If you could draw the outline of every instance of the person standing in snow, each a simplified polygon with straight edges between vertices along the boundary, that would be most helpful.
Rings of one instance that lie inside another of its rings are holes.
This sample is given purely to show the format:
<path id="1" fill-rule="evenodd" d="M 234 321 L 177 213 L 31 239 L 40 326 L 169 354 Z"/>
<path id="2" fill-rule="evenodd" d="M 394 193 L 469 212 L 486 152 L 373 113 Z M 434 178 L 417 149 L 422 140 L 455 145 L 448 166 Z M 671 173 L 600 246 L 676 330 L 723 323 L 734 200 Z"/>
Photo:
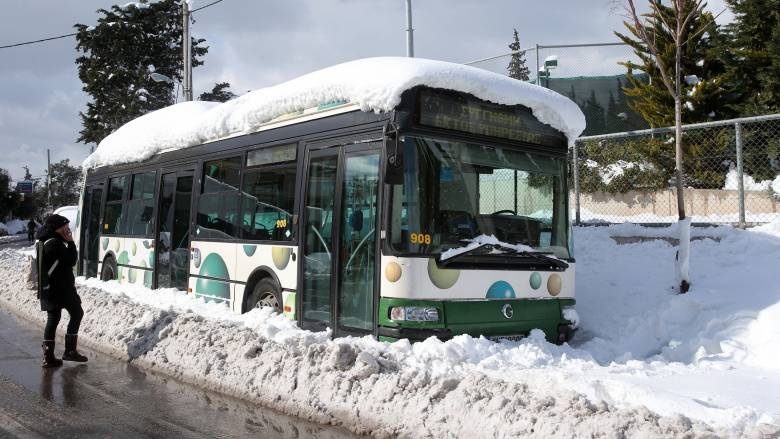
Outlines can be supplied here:
<path id="1" fill-rule="evenodd" d="M 65 350 L 62 359 L 67 361 L 86 362 L 87 358 L 77 351 L 78 332 L 83 313 L 80 298 L 75 287 L 75 281 L 72 269 L 77 262 L 77 250 L 68 224 L 69 220 L 61 215 L 53 214 L 47 218 L 42 228 L 38 231 L 39 295 L 42 310 L 47 312 L 47 321 L 44 331 L 44 340 L 42 346 L 44 356 L 42 366 L 45 368 L 62 366 L 62 360 L 56 358 L 54 353 L 56 330 L 61 318 L 62 308 L 66 309 L 70 316 L 65 339 Z"/>
<path id="2" fill-rule="evenodd" d="M 31 244 L 34 240 L 35 236 L 35 232 L 37 228 L 37 226 L 36 222 L 32 219 L 31 218 L 27 225 L 28 239 L 28 240 Z"/>

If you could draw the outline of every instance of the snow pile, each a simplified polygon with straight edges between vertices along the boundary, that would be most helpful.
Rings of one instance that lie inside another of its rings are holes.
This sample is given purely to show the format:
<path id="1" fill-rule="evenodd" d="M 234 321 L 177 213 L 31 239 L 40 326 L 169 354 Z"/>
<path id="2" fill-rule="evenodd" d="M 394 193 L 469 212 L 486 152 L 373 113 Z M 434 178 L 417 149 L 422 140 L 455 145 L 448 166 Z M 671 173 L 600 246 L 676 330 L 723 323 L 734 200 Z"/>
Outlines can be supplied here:
<path id="1" fill-rule="evenodd" d="M 775 179 L 771 180 L 756 181 L 752 176 L 743 173 L 743 186 L 745 191 L 767 191 L 771 189 L 775 193 L 780 193 L 780 174 Z M 738 190 L 739 180 L 737 171 L 735 168 L 731 168 L 727 174 L 723 190 Z"/>
<path id="2" fill-rule="evenodd" d="M 392 436 L 473 437 L 541 436 L 580 437 L 625 435 L 630 437 L 727 436 L 774 437 L 780 433 L 780 394 L 766 390 L 780 387 L 780 290 L 775 271 L 780 264 L 780 225 L 780 221 L 747 231 L 724 227 L 691 230 L 692 236 L 702 238 L 691 243 L 691 292 L 677 295 L 673 270 L 676 247 L 661 239 L 619 246 L 612 236 L 677 237 L 676 228 L 642 228 L 635 225 L 575 228 L 580 329 L 572 345 L 557 346 L 547 343 L 539 330 L 520 342 L 495 342 L 461 335 L 445 343 L 433 338 L 413 345 L 405 341 L 385 345 L 368 337 L 330 340 L 327 333 L 304 332 L 283 317 L 259 309 L 238 317 L 222 305 L 207 303 L 173 290 L 150 291 L 141 287 L 81 280 L 80 290 L 87 313 L 82 327 L 85 340 L 133 362 L 209 388 L 258 402 L 307 419 L 346 426 L 356 432 Z M 0 303 L 43 321 L 33 292 L 23 289 L 20 253 L 0 250 Z"/>
<path id="3" fill-rule="evenodd" d="M 399 104 L 403 92 L 416 86 L 426 86 L 470 93 L 478 98 L 500 104 L 528 106 L 539 120 L 563 132 L 571 144 L 585 128 L 585 118 L 578 106 L 567 98 L 551 90 L 474 67 L 440 61 L 417 58 L 384 57 L 358 60 L 323 69 L 274 86 L 253 91 L 226 103 L 188 102 L 177 104 L 142 116 L 128 123 L 104 139 L 82 165 L 86 168 L 144 160 L 164 150 L 184 148 L 235 135 L 250 133 L 278 116 L 337 101 L 344 101 L 358 105 L 363 111 L 388 112 Z"/>
<path id="4" fill-rule="evenodd" d="M 0 222 L 0 230 L 6 231 L 8 235 L 13 235 L 22 233 L 26 233 L 27 229 L 27 225 L 28 221 L 23 220 L 19 219 L 13 219 L 5 223 Z"/>

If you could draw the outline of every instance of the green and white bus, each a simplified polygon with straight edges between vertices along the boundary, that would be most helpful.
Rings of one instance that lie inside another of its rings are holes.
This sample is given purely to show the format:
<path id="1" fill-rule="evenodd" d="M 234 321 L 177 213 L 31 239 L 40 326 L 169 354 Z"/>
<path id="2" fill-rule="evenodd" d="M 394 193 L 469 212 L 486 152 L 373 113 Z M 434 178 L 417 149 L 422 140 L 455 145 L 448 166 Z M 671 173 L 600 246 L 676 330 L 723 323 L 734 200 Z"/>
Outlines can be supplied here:
<path id="1" fill-rule="evenodd" d="M 563 133 L 539 121 L 528 107 L 493 104 L 463 92 L 417 85 L 405 91 L 392 112 L 361 111 L 360 106 L 341 100 L 274 118 L 252 132 L 158 154 L 142 162 L 96 167 L 87 173 L 76 227 L 80 245 L 78 274 L 154 288 L 175 288 L 209 301 L 223 302 L 238 314 L 263 306 L 273 307 L 308 330 L 332 329 L 334 336 L 371 334 L 383 340 L 439 338 L 445 340 L 460 334 L 515 339 L 541 328 L 550 342 L 567 342 L 574 333 L 575 278 L 568 204 L 567 139 Z"/>

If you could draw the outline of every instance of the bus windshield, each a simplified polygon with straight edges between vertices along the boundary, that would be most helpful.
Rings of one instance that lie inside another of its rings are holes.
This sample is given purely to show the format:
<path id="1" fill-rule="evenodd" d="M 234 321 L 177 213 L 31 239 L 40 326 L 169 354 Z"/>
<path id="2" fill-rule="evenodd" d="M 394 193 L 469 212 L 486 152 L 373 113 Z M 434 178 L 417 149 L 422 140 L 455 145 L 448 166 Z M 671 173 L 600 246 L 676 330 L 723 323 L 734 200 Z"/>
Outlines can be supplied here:
<path id="1" fill-rule="evenodd" d="M 505 243 L 532 247 L 533 251 L 552 254 L 559 258 L 571 258 L 567 209 L 566 159 L 520 149 L 484 144 L 457 142 L 417 136 L 406 136 L 401 139 L 403 151 L 403 184 L 392 185 L 389 241 L 392 249 L 400 253 L 436 256 L 449 249 L 464 247 L 480 235 L 493 236 Z"/>

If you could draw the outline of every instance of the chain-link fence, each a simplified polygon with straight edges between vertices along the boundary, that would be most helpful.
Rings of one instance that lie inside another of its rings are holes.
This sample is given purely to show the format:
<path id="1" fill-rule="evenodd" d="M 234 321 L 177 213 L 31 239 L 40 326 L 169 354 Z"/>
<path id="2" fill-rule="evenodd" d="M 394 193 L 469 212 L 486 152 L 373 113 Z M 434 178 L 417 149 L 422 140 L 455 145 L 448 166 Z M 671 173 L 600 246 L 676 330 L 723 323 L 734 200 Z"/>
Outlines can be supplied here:
<path id="1" fill-rule="evenodd" d="M 530 71 L 528 81 L 551 89 L 570 98 L 579 105 L 586 117 L 587 128 L 583 135 L 592 135 L 650 128 L 642 117 L 631 109 L 628 104 L 629 99 L 622 89 L 629 85 L 626 67 L 619 63 L 627 61 L 639 62 L 632 49 L 623 43 L 596 43 L 592 44 L 560 45 L 537 45 L 521 50 L 521 55 Z M 466 64 L 505 75 L 509 74 L 509 65 L 515 53 L 509 52 L 503 54 L 469 62 Z M 635 77 L 639 80 L 643 80 L 647 77 L 639 73 Z"/>
<path id="2" fill-rule="evenodd" d="M 780 217 L 780 114 L 687 125 L 683 126 L 683 148 L 684 194 L 686 213 L 696 223 L 748 225 L 769 222 Z M 594 136 L 580 137 L 572 153 L 572 178 L 574 189 L 571 204 L 576 223 L 672 223 L 677 219 L 677 204 L 674 178 L 675 160 L 674 128 L 662 128 Z"/>

